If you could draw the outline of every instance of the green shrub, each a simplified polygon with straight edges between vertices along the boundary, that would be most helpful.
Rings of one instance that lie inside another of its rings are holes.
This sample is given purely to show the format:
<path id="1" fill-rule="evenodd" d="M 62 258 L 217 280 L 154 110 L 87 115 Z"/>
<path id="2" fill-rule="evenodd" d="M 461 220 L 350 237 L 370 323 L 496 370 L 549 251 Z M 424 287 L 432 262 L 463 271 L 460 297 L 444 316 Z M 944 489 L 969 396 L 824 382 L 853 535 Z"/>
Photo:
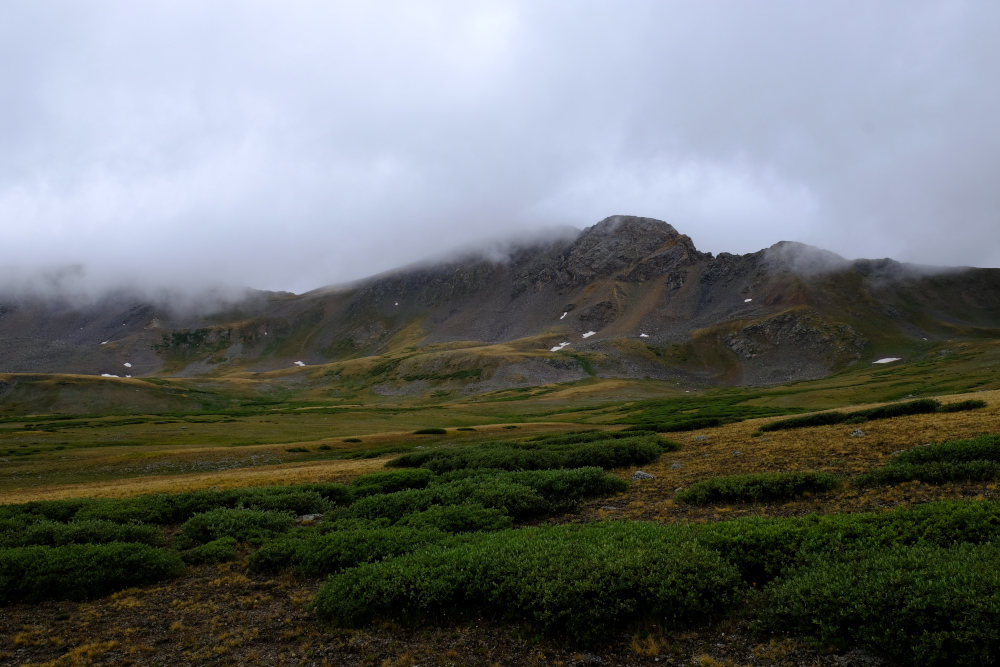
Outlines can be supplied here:
<path id="1" fill-rule="evenodd" d="M 608 469 L 649 463 L 658 459 L 663 451 L 672 451 L 680 448 L 677 443 L 659 438 L 654 434 L 616 433 L 610 438 L 599 432 L 594 434 L 582 434 L 573 438 L 561 437 L 530 441 L 526 443 L 504 441 L 483 443 L 471 446 L 440 448 L 427 451 L 412 452 L 387 462 L 387 466 L 400 468 L 423 467 L 440 474 L 462 469 L 525 470 L 544 470 L 596 466 Z"/>
<path id="2" fill-rule="evenodd" d="M 433 529 L 449 533 L 505 530 L 513 527 L 513 521 L 503 510 L 484 507 L 480 504 L 471 502 L 458 505 L 441 506 L 436 504 L 423 511 L 404 516 L 397 525 L 423 530 Z"/>
<path id="3" fill-rule="evenodd" d="M 195 515 L 182 525 L 181 535 L 188 540 L 199 543 L 207 543 L 225 537 L 232 537 L 238 541 L 261 540 L 289 531 L 295 524 L 295 520 L 291 515 L 278 512 L 240 509 L 218 509 Z"/>
<path id="4" fill-rule="evenodd" d="M 30 546 L 0 550 L 0 602 L 35 602 L 48 599 L 86 600 L 129 587 L 143 585 L 184 575 L 185 567 L 179 555 L 142 544 L 121 543 L 56 546 Z"/>
<path id="5" fill-rule="evenodd" d="M 357 438 L 347 438 L 342 440 L 344 441 L 342 442 L 349 443 L 361 443 L 362 441 L 361 439 Z"/>
<path id="6" fill-rule="evenodd" d="M 356 498 L 383 493 L 390 493 L 402 490 L 424 488 L 434 477 L 434 473 L 429 470 L 418 468 L 413 468 L 387 472 L 373 473 L 356 478 L 351 485 L 352 498 Z"/>
<path id="7" fill-rule="evenodd" d="M 866 472 L 854 478 L 853 483 L 860 487 L 897 484 L 910 481 L 919 481 L 930 484 L 942 484 L 953 481 L 980 481 L 1000 478 L 1000 463 L 993 461 L 960 461 L 956 462 L 927 463 L 919 464 L 893 462 L 883 467 Z"/>
<path id="8" fill-rule="evenodd" d="M 777 421 L 761 426 L 760 430 L 764 432 L 843 423 L 861 423 L 865 421 L 882 419 L 919 414 L 926 414 L 935 412 L 941 409 L 941 403 L 932 399 L 920 399 L 914 401 L 890 404 L 873 408 L 845 413 L 835 411 L 809 414 Z"/>
<path id="9" fill-rule="evenodd" d="M 978 502 L 940 501 L 881 513 L 814 515 L 796 518 L 769 518 L 753 517 L 699 525 L 695 529 L 701 544 L 718 551 L 739 568 L 746 582 L 765 583 L 789 568 L 801 566 L 821 557 L 830 558 L 863 549 L 878 549 L 919 544 L 946 547 L 956 543 L 982 543 L 1000 540 L 1000 502 Z"/>
<path id="10" fill-rule="evenodd" d="M 447 433 L 446 429 L 438 428 L 425 428 L 414 431 L 414 434 L 421 435 L 442 435 Z"/>
<path id="11" fill-rule="evenodd" d="M 672 432 L 684 432 L 709 428 L 718 427 L 730 422 L 724 418 L 708 416 L 706 417 L 679 417 L 669 421 L 657 422 L 644 422 L 624 429 L 627 431 L 650 431 L 659 433 Z"/>
<path id="12" fill-rule="evenodd" d="M 182 552 L 181 556 L 185 563 L 192 564 L 206 564 L 230 561 L 237 557 L 237 540 L 232 537 L 223 537 Z"/>
<path id="13" fill-rule="evenodd" d="M 869 486 L 881 484 L 893 484 L 916 480 L 933 484 L 940 484 L 951 481 L 996 479 L 1000 474 L 1000 435 L 987 435 L 969 439 L 946 442 L 939 445 L 916 447 L 899 454 L 883 467 L 871 470 L 855 478 L 854 483 L 858 486 Z"/>
<path id="14" fill-rule="evenodd" d="M 792 499 L 805 493 L 825 492 L 837 488 L 840 483 L 838 478 L 830 473 L 820 472 L 789 472 L 787 473 L 768 473 L 715 477 L 692 484 L 689 488 L 676 494 L 677 499 L 687 503 L 704 504 L 715 502 L 766 502 Z"/>
<path id="15" fill-rule="evenodd" d="M 101 544 L 115 542 L 141 543 L 159 547 L 164 543 L 163 531 L 156 525 L 129 524 L 125 525 L 104 521 L 88 520 L 63 523 L 44 520 L 28 524 L 20 524 L 20 530 L 7 529 L 0 532 L 0 547 L 39 546 L 61 546 L 69 544 Z"/>
<path id="16" fill-rule="evenodd" d="M 291 447 L 293 448 L 288 448 L 284 451 L 294 453 L 310 452 L 307 448 L 302 447 Z"/>
<path id="17" fill-rule="evenodd" d="M 862 644 L 908 664 L 933 665 L 978 665 L 995 664 L 1000 651 L 1000 551 L 994 544 L 959 545 L 949 549 L 924 546 L 862 551 L 845 560 L 821 561 L 775 584 L 768 590 L 758 626 L 761 631 L 792 632 L 801 636 L 812 636 L 825 645 Z"/>
<path id="18" fill-rule="evenodd" d="M 493 613 L 517 621 L 527 621 L 544 631 L 567 634 L 576 641 L 587 643 L 604 640 L 639 619 L 651 618 L 669 626 L 688 625 L 724 611 L 735 600 L 739 582 L 737 571 L 714 552 L 704 548 L 679 529 L 642 523 L 604 523 L 474 534 L 452 547 L 431 547 L 415 553 L 346 570 L 322 586 L 311 606 L 321 618 L 346 626 L 359 626 L 377 618 L 422 620 L 462 614 L 471 618 Z"/>
<path id="19" fill-rule="evenodd" d="M 763 432 L 769 432 L 779 430 L 784 430 L 816 426 L 820 426 L 838 424 L 847 421 L 851 416 L 841 412 L 832 411 L 805 415 L 781 420 L 760 426 L 759 430 Z"/>
<path id="20" fill-rule="evenodd" d="M 502 510 L 515 519 L 544 513 L 551 506 L 538 492 L 527 486 L 497 479 L 488 481 L 461 480 L 424 489 L 414 489 L 372 496 L 358 500 L 346 509 L 346 517 L 367 519 L 386 518 L 395 523 L 407 515 L 424 511 L 435 505 L 458 505 L 467 502 L 476 502 L 485 507 Z"/>
<path id="21" fill-rule="evenodd" d="M 476 431 L 476 429 L 471 427 L 460 427 L 455 430 L 460 431 L 472 431 L 472 432 Z"/>
<path id="22" fill-rule="evenodd" d="M 250 568 L 257 571 L 273 572 L 292 566 L 300 573 L 315 576 L 333 573 L 362 564 L 397 557 L 433 545 L 443 544 L 453 539 L 450 535 L 436 530 L 418 529 L 410 527 L 383 527 L 358 530 L 345 530 L 326 533 L 311 531 L 293 534 L 268 543 L 249 557 Z"/>
<path id="23" fill-rule="evenodd" d="M 321 444 L 318 448 L 319 450 L 328 451 L 333 449 L 331 445 L 325 444 Z"/>
<path id="24" fill-rule="evenodd" d="M 987 407 L 987 403 L 984 401 L 976 399 L 972 399 L 943 405 L 938 408 L 938 412 L 947 413 L 965 411 Z"/>

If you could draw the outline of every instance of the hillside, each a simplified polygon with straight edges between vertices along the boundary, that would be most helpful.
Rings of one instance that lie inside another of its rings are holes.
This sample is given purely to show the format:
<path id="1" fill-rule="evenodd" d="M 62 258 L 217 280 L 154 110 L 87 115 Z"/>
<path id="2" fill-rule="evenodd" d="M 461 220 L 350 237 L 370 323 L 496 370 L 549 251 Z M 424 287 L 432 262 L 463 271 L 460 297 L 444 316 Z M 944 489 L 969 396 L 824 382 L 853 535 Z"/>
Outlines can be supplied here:
<path id="1" fill-rule="evenodd" d="M 121 293 L 84 306 L 57 300 L 10 296 L 0 298 L 0 373 L 261 379 L 255 374 L 287 370 L 269 379 L 283 384 L 336 382 L 352 374 L 364 374 L 375 394 L 421 394 L 442 386 L 471 393 L 597 377 L 650 378 L 732 385 L 759 385 L 823 377 L 862 361 L 924 354 L 943 341 L 989 339 L 1000 336 L 1000 269 L 918 267 L 886 259 L 853 261 L 801 244 L 784 242 L 748 255 L 704 253 L 667 223 L 647 218 L 615 215 L 575 235 L 512 248 L 505 261 L 478 255 L 401 269 L 347 286 L 323 288 L 301 295 L 250 291 L 246 298 L 208 312 L 186 314 Z M 17 380 L 9 375 L 0 392 Z"/>

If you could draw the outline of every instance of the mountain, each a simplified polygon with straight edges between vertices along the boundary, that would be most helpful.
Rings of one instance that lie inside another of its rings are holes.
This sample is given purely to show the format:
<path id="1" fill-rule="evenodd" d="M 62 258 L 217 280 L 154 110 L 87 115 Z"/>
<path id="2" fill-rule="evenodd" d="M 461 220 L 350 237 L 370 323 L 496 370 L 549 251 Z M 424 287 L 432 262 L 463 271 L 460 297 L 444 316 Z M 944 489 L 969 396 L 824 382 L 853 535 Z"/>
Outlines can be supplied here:
<path id="1" fill-rule="evenodd" d="M 815 378 L 882 356 L 907 356 L 935 341 L 1000 337 L 1000 269 L 920 267 L 887 259 L 850 261 L 826 251 L 787 241 L 748 255 L 702 253 L 668 223 L 648 218 L 614 215 L 576 234 L 513 247 L 503 259 L 474 254 L 443 262 L 409 267 L 344 286 L 323 288 L 304 294 L 251 292 L 237 301 L 192 314 L 120 293 L 89 304 L 12 295 L 0 298 L 0 373 L 45 373 L 158 377 L 250 378 L 280 370 L 285 382 L 321 382 L 363 375 L 375 394 L 419 393 L 443 384 L 474 392 L 599 376 L 674 378 L 726 384 L 763 384 Z"/>

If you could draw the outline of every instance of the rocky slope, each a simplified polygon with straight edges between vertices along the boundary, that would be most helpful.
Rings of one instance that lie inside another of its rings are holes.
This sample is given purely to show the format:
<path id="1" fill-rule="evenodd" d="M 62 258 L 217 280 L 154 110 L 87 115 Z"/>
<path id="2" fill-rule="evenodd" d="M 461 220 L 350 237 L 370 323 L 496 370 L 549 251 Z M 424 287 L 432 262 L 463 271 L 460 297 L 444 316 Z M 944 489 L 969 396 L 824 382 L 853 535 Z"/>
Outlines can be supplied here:
<path id="1" fill-rule="evenodd" d="M 437 264 L 407 268 L 344 287 L 322 289 L 302 295 L 258 293 L 207 314 L 187 315 L 119 293 L 89 306 L 20 297 L 0 297 L 0 372 L 214 376 L 318 365 L 409 351 L 393 373 L 373 375 L 387 394 L 428 387 L 442 378 L 474 385 L 477 389 L 564 380 L 587 376 L 682 377 L 737 384 L 757 384 L 820 377 L 874 355 L 903 356 L 926 342 L 1000 335 L 1000 269 L 915 267 L 886 259 L 850 261 L 802 244 L 782 243 L 749 255 L 704 254 L 668 223 L 641 217 L 613 216 L 573 236 L 512 249 L 504 262 L 476 255 Z"/>

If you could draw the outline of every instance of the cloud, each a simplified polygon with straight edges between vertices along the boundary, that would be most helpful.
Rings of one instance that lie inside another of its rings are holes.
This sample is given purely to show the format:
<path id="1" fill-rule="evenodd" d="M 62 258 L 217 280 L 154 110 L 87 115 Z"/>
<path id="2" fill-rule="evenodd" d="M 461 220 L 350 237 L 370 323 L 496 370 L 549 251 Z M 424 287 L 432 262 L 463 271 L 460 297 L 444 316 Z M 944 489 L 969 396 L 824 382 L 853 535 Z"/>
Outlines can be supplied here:
<path id="1" fill-rule="evenodd" d="M 564 224 L 582 228 L 617 212 L 663 218 L 708 251 L 750 252 L 786 239 L 823 247 L 848 257 L 883 256 L 929 264 L 1000 265 L 1000 191 L 993 182 L 1000 166 L 1000 90 L 991 84 L 1000 72 L 1000 8 L 974 2 L 696 3 L 520 2 L 202 3 L 180 1 L 131 4 L 110 2 L 21 4 L 7 13 L 0 40 L 0 265 L 26 276 L 82 264 L 89 286 L 140 284 L 178 288 L 226 284 L 298 291 L 353 279 L 475 244 Z"/>

